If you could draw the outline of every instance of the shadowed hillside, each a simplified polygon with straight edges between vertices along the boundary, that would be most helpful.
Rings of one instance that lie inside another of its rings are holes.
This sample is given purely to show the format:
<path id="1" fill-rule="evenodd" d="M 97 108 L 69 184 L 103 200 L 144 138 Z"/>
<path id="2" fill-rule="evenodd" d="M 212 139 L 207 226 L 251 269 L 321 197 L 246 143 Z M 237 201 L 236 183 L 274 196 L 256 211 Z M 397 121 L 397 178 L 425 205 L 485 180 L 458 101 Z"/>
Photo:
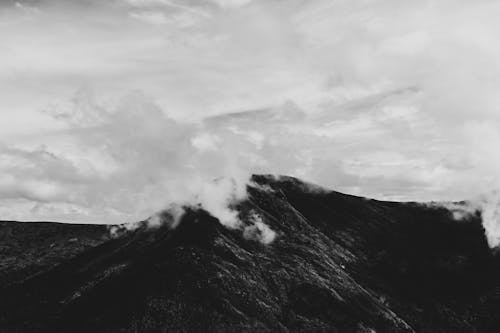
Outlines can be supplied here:
<path id="1" fill-rule="evenodd" d="M 85 250 L 98 245 L 110 238 L 107 226 L 99 225 L 54 223 L 48 222 L 25 223 L 10 221 L 0 221 L 0 286 L 21 279 L 48 269 L 64 260 L 69 258 Z"/>
<path id="2" fill-rule="evenodd" d="M 407 203 L 381 202 L 315 188 L 290 177 L 253 176 L 257 185 L 249 187 L 249 199 L 237 206 L 242 221 L 247 222 L 256 215 L 278 235 L 269 246 L 244 238 L 241 231 L 227 229 L 203 210 L 188 209 L 175 231 L 165 226 L 153 229 L 140 228 L 114 239 L 107 239 L 105 227 L 53 224 L 13 224 L 6 222 L 0 225 L 1 258 L 0 326 L 4 332 L 319 332 L 494 332 L 500 325 L 500 261 L 488 247 L 478 215 L 463 221 L 455 221 L 446 209 Z"/>

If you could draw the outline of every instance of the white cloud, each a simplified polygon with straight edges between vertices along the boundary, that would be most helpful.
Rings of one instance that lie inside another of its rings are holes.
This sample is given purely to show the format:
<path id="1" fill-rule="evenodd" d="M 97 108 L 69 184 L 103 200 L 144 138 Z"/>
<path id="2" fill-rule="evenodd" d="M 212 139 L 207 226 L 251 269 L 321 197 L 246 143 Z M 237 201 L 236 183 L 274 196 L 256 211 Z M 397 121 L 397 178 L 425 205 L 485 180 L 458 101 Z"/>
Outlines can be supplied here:
<path id="1" fill-rule="evenodd" d="M 163 13 L 159 12 L 142 12 L 138 13 L 132 12 L 130 16 L 139 20 L 144 21 L 148 23 L 161 25 L 169 22 L 169 20 Z"/>
<path id="2" fill-rule="evenodd" d="M 216 136 L 212 134 L 208 133 L 201 133 L 191 139 L 191 144 L 196 148 L 201 151 L 213 151 L 217 150 L 217 147 L 220 143 L 220 139 Z"/>
<path id="3" fill-rule="evenodd" d="M 231 8 L 240 7 L 249 4 L 252 0 L 214 0 L 212 1 L 224 8 Z"/>
<path id="4" fill-rule="evenodd" d="M 4 185 L 3 200 L 18 202 L 29 217 L 26 201 L 42 205 L 78 207 L 89 219 L 132 219 L 143 217 L 172 200 L 202 193 L 208 181 L 229 174 L 242 179 L 254 171 L 296 175 L 343 191 L 382 198 L 410 200 L 463 199 L 500 186 L 500 178 L 496 147 L 500 144 L 498 108 L 500 98 L 497 92 L 500 81 L 499 47 L 494 38 L 500 27 L 496 14 L 500 5 L 494 2 L 428 1 L 411 3 L 396 1 L 221 1 L 217 2 L 149 0 L 119 1 L 105 4 L 90 1 L 88 6 L 52 1 L 38 2 L 36 13 L 3 6 L 0 10 L 0 63 L 1 110 L 4 121 L 0 125 L 2 143 L 0 162 Z M 139 89 L 152 98 L 134 97 L 120 103 L 120 96 Z M 98 98 L 84 93 L 73 94 L 82 86 L 92 86 Z M 223 115 L 218 120 L 202 120 L 213 115 Z M 240 116 L 231 112 L 257 110 Z M 43 108 L 51 117 L 37 114 Z M 41 184 L 38 193 L 32 184 Z M 216 210 L 218 204 L 206 202 Z"/>

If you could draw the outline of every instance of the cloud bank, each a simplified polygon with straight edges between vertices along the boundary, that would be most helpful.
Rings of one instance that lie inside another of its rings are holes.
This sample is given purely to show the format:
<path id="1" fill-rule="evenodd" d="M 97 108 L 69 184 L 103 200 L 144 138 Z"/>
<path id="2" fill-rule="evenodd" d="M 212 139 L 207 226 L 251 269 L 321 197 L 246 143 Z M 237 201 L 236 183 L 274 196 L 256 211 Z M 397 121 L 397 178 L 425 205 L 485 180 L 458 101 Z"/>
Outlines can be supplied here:
<path id="1" fill-rule="evenodd" d="M 243 182 L 252 172 L 289 174 L 349 193 L 391 200 L 459 200 L 477 197 L 500 188 L 500 159 L 495 149 L 500 143 L 499 97 L 500 53 L 495 32 L 500 29 L 496 14 L 500 5 L 492 1 L 423 1 L 412 3 L 392 0 L 366 1 L 196 1 L 154 0 L 76 1 L 36 0 L 0 4 L 0 85 L 3 120 L 0 124 L 0 213 L 3 218 L 77 220 L 92 222 L 119 222 L 144 218 L 172 201 L 198 198 L 217 211 L 225 202 L 212 202 L 212 182 L 218 179 L 222 190 L 241 195 L 241 187 L 221 178 L 226 176 Z M 487 214 L 489 231 L 497 222 L 496 214 Z"/>

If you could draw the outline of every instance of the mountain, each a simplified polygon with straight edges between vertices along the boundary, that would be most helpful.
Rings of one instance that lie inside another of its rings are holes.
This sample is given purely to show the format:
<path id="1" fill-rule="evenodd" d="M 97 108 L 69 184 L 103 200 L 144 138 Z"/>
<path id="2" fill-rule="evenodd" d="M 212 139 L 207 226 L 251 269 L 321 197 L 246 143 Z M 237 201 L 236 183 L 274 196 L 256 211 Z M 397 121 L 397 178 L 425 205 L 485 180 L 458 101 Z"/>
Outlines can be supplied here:
<path id="1" fill-rule="evenodd" d="M 256 215 L 277 234 L 272 244 L 263 244 L 238 230 L 227 229 L 202 209 L 189 208 L 175 230 L 166 225 L 148 229 L 144 224 L 136 230 L 123 232 L 119 237 L 109 238 L 106 226 L 47 224 L 22 224 L 7 222 L 0 224 L 0 332 L 440 332 L 496 332 L 500 326 L 500 258 L 488 247 L 479 213 L 456 222 L 448 209 L 421 204 L 377 201 L 325 190 L 289 177 L 253 176 L 256 185 L 248 186 L 249 198 L 236 207 L 243 222 L 250 223 L 250 217 Z"/>

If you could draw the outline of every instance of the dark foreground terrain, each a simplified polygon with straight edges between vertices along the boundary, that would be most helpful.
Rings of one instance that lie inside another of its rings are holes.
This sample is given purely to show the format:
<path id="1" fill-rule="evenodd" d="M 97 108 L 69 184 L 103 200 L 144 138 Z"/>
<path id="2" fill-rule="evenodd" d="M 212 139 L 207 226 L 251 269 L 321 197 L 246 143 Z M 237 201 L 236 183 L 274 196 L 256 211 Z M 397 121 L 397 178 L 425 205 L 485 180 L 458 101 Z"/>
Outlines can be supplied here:
<path id="1" fill-rule="evenodd" d="M 192 209 L 187 212 L 176 229 L 143 227 L 110 240 L 105 226 L 46 224 L 23 224 L 8 222 L 0 223 L 0 332 L 323 332 L 500 332 L 500 260 L 488 247 L 478 214 L 461 221 L 453 220 L 450 211 L 415 204 L 383 202 L 314 189 L 292 178 L 275 179 L 256 175 L 255 180 L 260 186 L 249 187 L 249 199 L 238 207 L 243 221 L 248 221 L 250 216 L 258 216 L 277 233 L 276 239 L 269 245 L 245 238 L 240 230 L 229 230 L 203 211 Z"/>

